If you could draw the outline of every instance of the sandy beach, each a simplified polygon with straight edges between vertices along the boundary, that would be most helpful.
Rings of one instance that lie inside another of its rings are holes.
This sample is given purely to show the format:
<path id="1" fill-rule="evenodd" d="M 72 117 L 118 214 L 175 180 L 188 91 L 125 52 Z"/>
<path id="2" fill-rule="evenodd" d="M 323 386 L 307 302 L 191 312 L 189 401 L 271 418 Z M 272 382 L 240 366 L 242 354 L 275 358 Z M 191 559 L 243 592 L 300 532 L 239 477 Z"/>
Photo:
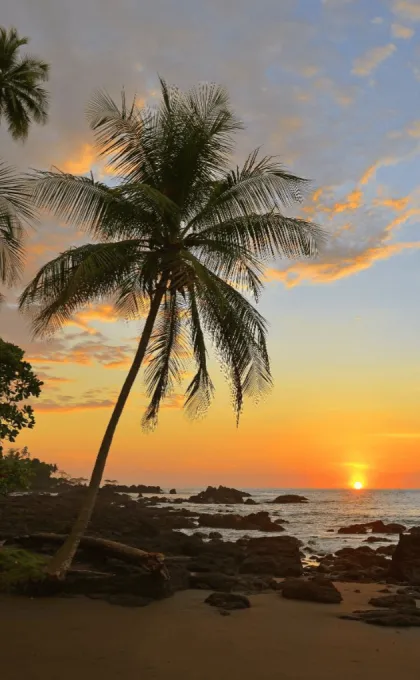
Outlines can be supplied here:
<path id="1" fill-rule="evenodd" d="M 4 596 L 0 598 L 1 677 L 5 680 L 87 680 L 93 678 L 112 680 L 140 677 L 144 680 L 215 680 L 230 680 L 235 677 L 245 680 L 353 680 L 391 679 L 397 676 L 409 680 L 418 679 L 418 647 L 420 640 L 420 629 L 386 629 L 338 619 L 337 614 L 367 608 L 369 599 L 384 586 L 340 583 L 339 587 L 345 599 L 341 605 L 326 605 L 284 600 L 278 593 L 251 596 L 252 609 L 234 612 L 226 618 L 204 603 L 207 592 L 190 590 L 178 593 L 173 597 L 144 608 L 130 609 L 84 598 L 31 600 Z"/>

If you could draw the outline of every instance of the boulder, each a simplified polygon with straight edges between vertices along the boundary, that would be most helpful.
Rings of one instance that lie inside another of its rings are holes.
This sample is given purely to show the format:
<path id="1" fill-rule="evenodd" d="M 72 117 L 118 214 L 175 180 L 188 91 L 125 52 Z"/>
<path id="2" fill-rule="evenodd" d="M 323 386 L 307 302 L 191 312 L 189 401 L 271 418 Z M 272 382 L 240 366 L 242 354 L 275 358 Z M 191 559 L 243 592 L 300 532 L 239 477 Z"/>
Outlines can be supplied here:
<path id="1" fill-rule="evenodd" d="M 284 598 L 332 604 L 339 604 L 342 600 L 342 596 L 340 592 L 330 580 L 319 577 L 313 580 L 295 579 L 288 579 L 284 581 L 281 588 L 282 594 Z"/>
<path id="2" fill-rule="evenodd" d="M 188 501 L 192 503 L 213 504 L 230 504 L 243 503 L 243 498 L 252 496 L 251 494 L 232 488 L 221 486 L 217 487 L 208 486 L 206 490 L 190 497 Z"/>
<path id="3" fill-rule="evenodd" d="M 222 591 L 226 593 L 232 591 L 237 583 L 237 578 L 234 576 L 230 576 L 221 573 L 203 572 L 205 573 L 191 574 L 190 579 L 190 588 L 197 589 Z"/>
<path id="4" fill-rule="evenodd" d="M 251 498 L 247 498 L 245 501 L 245 504 L 250 505 L 257 505 L 256 501 Z"/>
<path id="5" fill-rule="evenodd" d="M 319 571 L 327 570 L 335 580 L 365 582 L 372 582 L 386 577 L 389 567 L 389 560 L 383 555 L 379 554 L 369 546 L 361 546 L 357 548 L 346 547 L 337 551 L 335 556 L 328 555 L 320 561 L 320 567 Z"/>
<path id="6" fill-rule="evenodd" d="M 365 534 L 369 532 L 375 533 L 394 534 L 398 534 L 402 533 L 407 529 L 404 525 L 396 523 L 385 524 L 382 520 L 375 520 L 377 521 L 355 524 L 337 529 L 339 534 Z"/>
<path id="7" fill-rule="evenodd" d="M 268 512 L 261 511 L 261 512 L 251 514 L 246 516 L 233 514 L 210 514 L 206 513 L 199 516 L 198 521 L 199 525 L 209 527 L 242 530 L 256 530 L 268 532 L 280 532 L 285 530 L 282 527 L 275 523 L 271 520 Z"/>
<path id="8" fill-rule="evenodd" d="M 170 489 L 169 494 L 174 495 L 178 494 L 177 493 L 176 489 L 175 488 L 171 488 L 173 489 Z"/>
<path id="9" fill-rule="evenodd" d="M 406 609 L 397 609 L 356 611 L 352 614 L 342 615 L 338 618 L 349 620 L 358 621 L 362 621 L 372 625 L 376 625 L 390 627 L 420 627 L 420 610 L 412 608 Z"/>
<path id="10" fill-rule="evenodd" d="M 374 597 L 369 600 L 369 604 L 376 607 L 385 608 L 390 608 L 395 609 L 416 607 L 416 600 L 408 595 L 406 594 L 392 594 Z"/>
<path id="11" fill-rule="evenodd" d="M 288 536 L 280 537 L 272 537 L 253 538 L 244 542 L 245 558 L 239 566 L 239 573 L 268 575 L 274 577 L 300 576 L 303 572 L 299 548 L 299 542 L 296 538 Z"/>
<path id="12" fill-rule="evenodd" d="M 420 585 L 420 533 L 412 533 L 410 534 L 401 534 L 393 555 L 389 572 L 391 577 L 397 578 L 401 581 L 405 581 L 412 585 Z"/>
<path id="13" fill-rule="evenodd" d="M 222 535 L 220 532 L 214 531 L 209 533 L 209 538 L 213 540 L 215 540 L 222 539 Z"/>
<path id="14" fill-rule="evenodd" d="M 208 605 L 220 608 L 224 610 L 233 610 L 250 608 L 251 605 L 249 599 L 244 595 L 222 592 L 215 592 L 208 596 L 205 601 Z"/>
<path id="15" fill-rule="evenodd" d="M 270 503 L 277 504 L 286 504 L 307 503 L 308 499 L 304 496 L 292 494 L 286 494 L 278 496 Z"/>
<path id="16" fill-rule="evenodd" d="M 387 546 L 380 546 L 380 547 L 376 549 L 376 553 L 382 555 L 391 556 L 395 553 L 396 545 L 389 545 Z"/>

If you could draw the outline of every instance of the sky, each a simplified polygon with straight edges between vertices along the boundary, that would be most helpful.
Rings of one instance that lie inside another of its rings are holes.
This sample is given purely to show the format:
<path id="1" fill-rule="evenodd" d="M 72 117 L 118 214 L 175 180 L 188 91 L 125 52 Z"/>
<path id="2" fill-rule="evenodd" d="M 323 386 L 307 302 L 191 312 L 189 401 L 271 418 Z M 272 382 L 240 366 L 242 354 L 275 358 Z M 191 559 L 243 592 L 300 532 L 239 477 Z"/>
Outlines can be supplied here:
<path id="1" fill-rule="evenodd" d="M 2 159 L 22 169 L 55 167 L 78 174 L 106 171 L 97 161 L 84 111 L 94 89 L 104 88 L 117 99 L 122 87 L 141 103 L 154 104 L 158 95 L 158 74 L 183 89 L 202 81 L 215 81 L 228 87 L 234 108 L 247 127 L 238 136 L 233 165 L 258 145 L 267 154 L 278 155 L 289 170 L 312 180 L 312 190 L 295 213 L 322 224 L 329 236 L 317 260 L 301 262 L 274 261 L 266 271 L 266 289 L 258 307 L 269 323 L 269 348 L 275 387 L 262 404 L 247 403 L 238 429 L 219 367 L 213 366 L 217 395 L 206 419 L 190 423 L 182 411 L 183 395 L 175 392 L 165 403 L 156 432 L 144 435 L 140 424 L 146 401 L 142 380 L 137 381 L 114 440 L 105 477 L 125 482 L 184 487 L 224 484 L 246 487 L 342 488 L 359 481 L 371 488 L 420 488 L 420 319 L 417 308 L 420 289 L 420 38 L 420 0 L 175 0 L 71 0 L 2 0 L 1 22 L 31 37 L 30 51 L 51 63 L 51 110 L 48 125 L 33 128 L 26 144 L 13 142 L 0 124 Z M 32 339 L 29 321 L 16 311 L 17 288 L 0 310 L 0 333 L 4 339 L 21 345 L 45 385 L 36 405 L 36 428 L 22 433 L 17 443 L 75 476 L 88 476 L 114 402 L 133 355 L 142 321 L 126 323 L 116 317 L 110 301 L 80 311 L 66 328 L 47 342 Z M 47 260 L 86 237 L 45 215 L 28 236 L 25 284 Z"/>

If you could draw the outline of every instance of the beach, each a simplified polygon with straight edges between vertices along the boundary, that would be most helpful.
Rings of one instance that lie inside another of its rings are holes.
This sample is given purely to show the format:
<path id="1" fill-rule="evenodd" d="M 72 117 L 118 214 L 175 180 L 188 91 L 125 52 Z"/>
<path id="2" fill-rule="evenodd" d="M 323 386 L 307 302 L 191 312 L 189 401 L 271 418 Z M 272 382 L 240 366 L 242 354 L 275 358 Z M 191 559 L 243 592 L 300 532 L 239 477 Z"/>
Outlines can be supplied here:
<path id="1" fill-rule="evenodd" d="M 156 602 L 146 608 L 125 608 L 85 598 L 28 599 L 0 596 L 1 677 L 5 680 L 89 680 L 93 678 L 108 680 L 139 678 L 143 680 L 230 680 L 235 677 L 244 680 L 349 680 L 390 680 L 398 676 L 407 680 L 417 680 L 420 630 L 384 628 L 338 619 L 340 614 L 369 608 L 368 600 L 384 586 L 369 584 L 339 583 L 344 601 L 338 606 L 286 600 L 277 593 L 250 596 L 252 608 L 221 616 L 216 608 L 203 604 L 208 592 L 191 590 L 176 593 L 174 597 Z"/>

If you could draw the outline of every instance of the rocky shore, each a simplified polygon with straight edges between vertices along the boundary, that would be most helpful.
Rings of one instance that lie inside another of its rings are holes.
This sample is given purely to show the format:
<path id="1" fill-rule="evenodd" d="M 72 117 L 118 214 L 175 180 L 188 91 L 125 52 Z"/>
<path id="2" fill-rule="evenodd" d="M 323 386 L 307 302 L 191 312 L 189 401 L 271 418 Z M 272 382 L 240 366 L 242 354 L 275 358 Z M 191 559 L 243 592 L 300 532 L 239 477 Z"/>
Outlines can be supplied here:
<path id="1" fill-rule="evenodd" d="M 254 512 L 251 506 L 247 515 L 231 512 L 201 512 L 200 507 L 210 498 L 210 503 L 246 503 L 251 496 L 236 490 L 210 487 L 198 495 L 197 508 L 193 510 L 181 507 L 180 499 L 169 500 L 162 506 L 158 499 L 139 496 L 135 499 L 106 486 L 100 492 L 86 541 L 81 544 L 74 567 L 65 583 L 59 587 L 68 593 L 80 593 L 122 604 L 145 604 L 151 600 L 166 597 L 177 590 L 200 589 L 228 593 L 283 592 L 284 597 L 322 602 L 340 602 L 332 582 L 374 583 L 409 588 L 420 596 L 420 532 L 415 529 L 406 534 L 404 525 L 386 524 L 380 520 L 364 525 L 355 525 L 338 529 L 337 534 L 366 533 L 368 544 L 357 547 L 344 546 L 332 554 L 308 557 L 298 539 L 286 533 L 285 520 L 280 517 L 273 520 L 267 512 Z M 53 553 L 73 522 L 86 489 L 81 487 L 54 495 L 32 493 L 0 500 L 0 540 L 4 545 L 28 549 L 47 556 Z M 165 570 L 160 572 L 136 557 L 140 551 L 164 556 Z M 222 539 L 218 530 L 224 529 L 252 531 L 252 536 L 228 541 Z M 396 534 L 398 529 L 398 544 L 374 546 L 376 534 Z M 289 496 L 287 502 L 307 503 L 307 499 Z M 394 610 L 403 612 L 402 599 L 399 607 L 396 599 Z M 132 555 L 124 546 L 137 550 Z M 410 621 L 418 620 L 411 611 Z"/>

